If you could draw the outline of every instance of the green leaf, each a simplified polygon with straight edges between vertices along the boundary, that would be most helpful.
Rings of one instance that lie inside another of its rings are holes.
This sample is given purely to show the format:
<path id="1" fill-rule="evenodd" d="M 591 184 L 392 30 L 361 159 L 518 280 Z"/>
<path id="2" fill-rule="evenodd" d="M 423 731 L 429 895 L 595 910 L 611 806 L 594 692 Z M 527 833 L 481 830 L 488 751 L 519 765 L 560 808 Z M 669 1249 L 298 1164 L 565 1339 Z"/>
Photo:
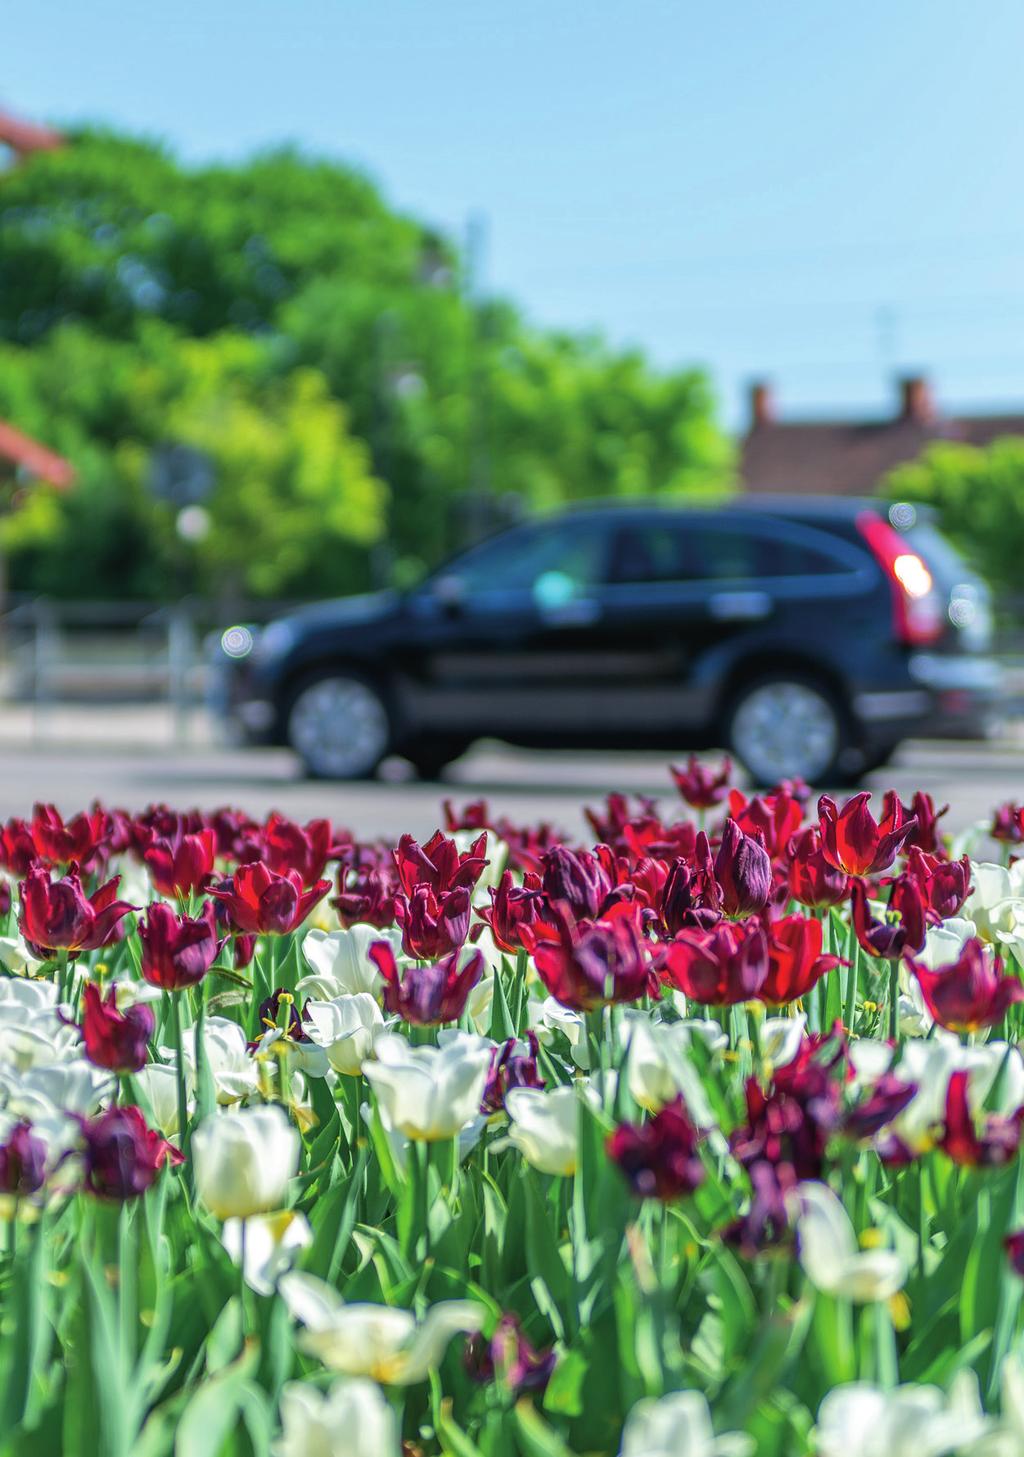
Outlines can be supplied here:
<path id="1" fill-rule="evenodd" d="M 513 1419 L 522 1457 L 575 1457 L 556 1431 L 547 1424 L 528 1400 L 520 1400 L 514 1408 Z"/>
<path id="2" fill-rule="evenodd" d="M 259 1365 L 259 1346 L 249 1341 L 238 1359 L 202 1383 L 191 1397 L 182 1414 L 175 1440 L 175 1457 L 218 1457 L 227 1438 L 237 1427 L 241 1409 L 250 1389 L 248 1381 Z"/>

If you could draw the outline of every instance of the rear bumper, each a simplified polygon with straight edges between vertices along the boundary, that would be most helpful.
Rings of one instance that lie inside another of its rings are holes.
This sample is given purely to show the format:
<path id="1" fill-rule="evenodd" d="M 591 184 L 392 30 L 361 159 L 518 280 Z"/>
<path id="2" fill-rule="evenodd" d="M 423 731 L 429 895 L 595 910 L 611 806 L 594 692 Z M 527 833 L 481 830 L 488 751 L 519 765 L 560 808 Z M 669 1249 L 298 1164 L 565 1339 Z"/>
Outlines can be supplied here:
<path id="1" fill-rule="evenodd" d="M 911 656 L 907 665 L 910 684 L 904 689 L 858 694 L 852 703 L 856 714 L 871 741 L 905 737 L 972 738 L 989 736 L 1005 713 L 1007 704 L 1005 677 L 1001 664 L 990 658 L 922 653 Z"/>

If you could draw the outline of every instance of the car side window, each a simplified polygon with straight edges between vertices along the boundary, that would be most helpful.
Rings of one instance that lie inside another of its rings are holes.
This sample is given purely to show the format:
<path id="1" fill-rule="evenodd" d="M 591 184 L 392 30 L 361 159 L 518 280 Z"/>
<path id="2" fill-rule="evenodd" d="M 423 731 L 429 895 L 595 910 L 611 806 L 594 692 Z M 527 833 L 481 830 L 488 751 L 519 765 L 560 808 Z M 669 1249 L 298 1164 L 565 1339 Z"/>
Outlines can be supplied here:
<path id="1" fill-rule="evenodd" d="M 456 579 L 465 595 L 501 592 L 530 592 L 540 599 L 577 596 L 599 583 L 605 575 L 608 541 L 608 531 L 596 523 L 572 523 L 567 521 L 510 533 L 471 551 L 454 563 L 442 576 Z"/>
<path id="2" fill-rule="evenodd" d="M 610 558 L 609 580 L 612 585 L 634 585 L 788 577 L 841 572 L 849 568 L 829 551 L 794 539 L 783 530 L 776 532 L 764 529 L 755 523 L 744 526 L 695 520 L 630 524 L 618 529 Z"/>

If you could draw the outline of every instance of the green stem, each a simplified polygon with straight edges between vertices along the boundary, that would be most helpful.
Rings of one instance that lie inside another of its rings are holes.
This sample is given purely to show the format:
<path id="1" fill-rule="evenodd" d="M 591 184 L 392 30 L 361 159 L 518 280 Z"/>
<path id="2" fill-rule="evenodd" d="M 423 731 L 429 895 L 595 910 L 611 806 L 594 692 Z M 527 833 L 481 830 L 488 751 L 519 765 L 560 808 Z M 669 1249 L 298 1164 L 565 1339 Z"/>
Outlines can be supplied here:
<path id="1" fill-rule="evenodd" d="M 860 965 L 860 946 L 855 934 L 851 933 L 851 943 L 850 962 L 844 1022 L 848 1031 L 852 1032 L 855 1017 Z"/>
<path id="2" fill-rule="evenodd" d="M 178 1141 L 183 1152 L 187 1153 L 187 1148 L 189 1132 L 188 1123 L 186 1074 L 183 1053 L 183 1045 L 179 993 L 167 992 L 170 1003 L 170 1015 L 176 1062 L 178 1117 Z"/>
<path id="3" fill-rule="evenodd" d="M 898 1001 L 899 997 L 899 962 L 893 959 L 890 963 L 889 984 L 889 1038 L 896 1043 L 899 1039 Z"/>

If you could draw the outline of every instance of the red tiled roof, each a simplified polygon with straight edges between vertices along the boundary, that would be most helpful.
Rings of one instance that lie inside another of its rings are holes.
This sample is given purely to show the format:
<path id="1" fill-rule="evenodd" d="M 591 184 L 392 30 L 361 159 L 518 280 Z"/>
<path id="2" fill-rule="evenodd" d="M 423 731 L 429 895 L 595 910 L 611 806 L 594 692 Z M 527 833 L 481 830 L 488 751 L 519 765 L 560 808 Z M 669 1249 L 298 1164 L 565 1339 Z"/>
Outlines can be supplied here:
<path id="1" fill-rule="evenodd" d="M 939 417 L 926 421 L 898 418 L 873 422 L 795 422 L 755 421 L 742 443 L 741 476 L 746 490 L 808 494 L 866 495 L 873 493 L 882 477 L 897 465 L 916 458 L 929 445 L 938 441 L 956 441 L 981 447 L 1007 435 L 1024 436 L 1024 415 L 1010 415 L 946 418 Z"/>
<path id="2" fill-rule="evenodd" d="M 7 461 L 22 469 L 30 475 L 65 490 L 73 483 L 76 473 L 70 462 L 14 428 L 6 422 L 0 421 L 0 459 Z"/>
<path id="3" fill-rule="evenodd" d="M 7 112 L 0 111 L 0 144 L 7 144 L 14 152 L 25 155 L 38 151 L 54 150 L 64 145 L 64 138 L 61 133 L 51 128 L 20 119 Z"/>

